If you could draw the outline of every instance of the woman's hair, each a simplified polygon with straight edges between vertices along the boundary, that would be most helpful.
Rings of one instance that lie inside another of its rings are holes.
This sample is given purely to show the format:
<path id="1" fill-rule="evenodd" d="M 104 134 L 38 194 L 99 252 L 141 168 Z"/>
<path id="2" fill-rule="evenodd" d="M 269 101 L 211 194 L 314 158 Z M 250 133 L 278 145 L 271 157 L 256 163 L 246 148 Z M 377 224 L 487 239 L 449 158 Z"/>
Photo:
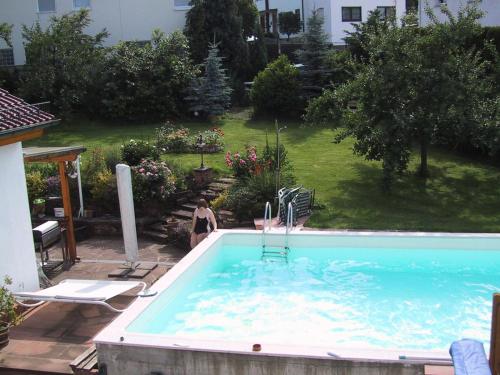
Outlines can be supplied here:
<path id="1" fill-rule="evenodd" d="M 204 208 L 208 208 L 208 204 L 205 199 L 200 199 L 197 204 L 198 209 L 199 208 L 203 207 Z"/>

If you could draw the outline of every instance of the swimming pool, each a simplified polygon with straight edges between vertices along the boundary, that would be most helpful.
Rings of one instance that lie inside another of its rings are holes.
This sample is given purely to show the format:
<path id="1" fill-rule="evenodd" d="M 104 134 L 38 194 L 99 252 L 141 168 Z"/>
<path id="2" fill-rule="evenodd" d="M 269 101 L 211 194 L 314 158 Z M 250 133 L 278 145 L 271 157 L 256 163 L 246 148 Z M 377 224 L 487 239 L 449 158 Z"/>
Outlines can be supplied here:
<path id="1" fill-rule="evenodd" d="M 213 234 L 153 286 L 159 293 L 157 297 L 139 300 L 95 339 L 97 343 L 147 347 L 218 351 L 251 352 L 253 343 L 262 344 L 262 352 L 279 355 L 305 355 L 309 356 L 398 360 L 400 356 L 417 357 L 448 358 L 447 351 L 452 341 L 466 337 L 479 339 L 487 344 L 489 340 L 492 294 L 500 290 L 500 236 L 491 235 L 407 233 L 301 232 L 290 234 L 288 241 L 290 250 L 287 256 L 271 260 L 262 257 L 262 233 L 254 231 L 220 231 Z M 277 247 L 285 245 L 284 234 L 266 234 L 267 247 Z"/>

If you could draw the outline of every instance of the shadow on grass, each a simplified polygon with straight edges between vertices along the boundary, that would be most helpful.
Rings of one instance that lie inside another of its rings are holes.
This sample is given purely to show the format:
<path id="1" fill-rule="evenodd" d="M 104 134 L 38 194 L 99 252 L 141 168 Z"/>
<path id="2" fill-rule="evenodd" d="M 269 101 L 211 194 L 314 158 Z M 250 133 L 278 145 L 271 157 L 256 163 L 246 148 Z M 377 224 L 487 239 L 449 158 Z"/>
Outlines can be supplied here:
<path id="1" fill-rule="evenodd" d="M 356 162 L 355 167 L 356 177 L 339 181 L 338 186 L 340 192 L 326 203 L 327 208 L 316 213 L 311 222 L 312 226 L 360 229 L 379 229 L 463 232 L 491 232 L 500 231 L 500 194 L 499 173 L 480 168 L 472 169 L 464 169 L 456 165 L 431 167 L 431 178 L 424 180 L 410 173 L 403 176 L 395 182 L 390 195 L 381 191 L 381 169 Z"/>

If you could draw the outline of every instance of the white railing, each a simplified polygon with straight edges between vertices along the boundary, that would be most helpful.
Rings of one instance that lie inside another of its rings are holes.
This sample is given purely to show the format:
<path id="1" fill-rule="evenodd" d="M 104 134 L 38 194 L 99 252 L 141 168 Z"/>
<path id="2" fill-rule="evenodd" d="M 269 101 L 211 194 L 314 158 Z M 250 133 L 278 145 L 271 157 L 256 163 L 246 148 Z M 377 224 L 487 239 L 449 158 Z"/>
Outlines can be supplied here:
<path id="1" fill-rule="evenodd" d="M 268 231 L 270 231 L 272 227 L 272 210 L 270 202 L 266 202 L 265 209 L 263 225 L 262 232 L 262 246 L 264 250 L 266 246 L 265 237 L 266 229 L 266 225 L 268 225 Z"/>

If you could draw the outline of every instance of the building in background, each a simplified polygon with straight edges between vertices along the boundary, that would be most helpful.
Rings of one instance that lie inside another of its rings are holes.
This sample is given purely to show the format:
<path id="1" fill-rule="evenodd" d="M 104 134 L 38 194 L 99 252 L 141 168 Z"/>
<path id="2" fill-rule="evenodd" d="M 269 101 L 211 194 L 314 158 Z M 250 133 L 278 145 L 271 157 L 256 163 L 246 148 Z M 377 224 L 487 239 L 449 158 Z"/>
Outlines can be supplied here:
<path id="1" fill-rule="evenodd" d="M 453 14 L 457 14 L 460 9 L 469 3 L 469 0 L 421 0 L 419 3 L 419 19 L 422 26 L 428 25 L 430 21 L 425 11 L 427 5 L 430 7 L 439 20 L 445 21 L 446 17 L 445 15 L 441 13 L 440 8 L 443 5 L 447 6 Z M 500 26 L 500 0 L 481 0 L 479 4 L 480 8 L 485 14 L 480 23 L 484 26 Z"/>
<path id="2" fill-rule="evenodd" d="M 283 12 L 292 11 L 300 15 L 300 19 L 304 22 L 304 27 L 307 28 L 307 20 L 311 15 L 313 10 L 317 10 L 324 18 L 325 23 L 324 25 L 325 31 L 329 36 L 331 42 L 335 45 L 345 45 L 344 39 L 346 35 L 346 31 L 354 31 L 353 23 L 363 22 L 367 19 L 369 12 L 378 9 L 384 16 L 389 15 L 395 15 L 399 18 L 405 14 L 407 7 L 407 0 L 401 0 L 307 0 L 268 0 L 270 12 L 270 32 L 278 32 L 279 13 Z M 265 6 L 266 0 L 255 0 L 261 16 L 261 24 L 264 28 L 265 22 Z"/>
<path id="3" fill-rule="evenodd" d="M 51 17 L 57 16 L 76 11 L 82 8 L 88 8 L 93 22 L 89 27 L 89 33 L 94 34 L 106 28 L 110 35 L 105 41 L 105 45 L 113 45 L 120 41 L 129 41 L 133 40 L 142 41 L 149 40 L 153 30 L 157 28 L 167 33 L 182 29 L 185 24 L 185 15 L 189 7 L 189 0 L 150 0 L 146 1 L 128 0 L 0 0 L 0 23 L 4 22 L 14 25 L 12 36 L 13 49 L 0 42 L 0 66 L 17 65 L 23 65 L 26 61 L 22 35 L 22 25 L 32 26 L 38 20 L 43 28 L 48 25 Z"/>

